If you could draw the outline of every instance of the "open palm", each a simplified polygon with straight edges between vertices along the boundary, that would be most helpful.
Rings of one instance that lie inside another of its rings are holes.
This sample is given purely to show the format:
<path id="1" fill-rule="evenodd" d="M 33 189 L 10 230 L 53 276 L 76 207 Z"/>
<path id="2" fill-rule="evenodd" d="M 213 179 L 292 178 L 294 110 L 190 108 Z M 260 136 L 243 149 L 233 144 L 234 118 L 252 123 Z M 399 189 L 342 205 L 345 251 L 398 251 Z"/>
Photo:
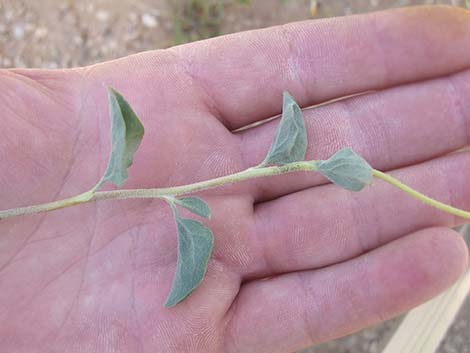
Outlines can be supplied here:
<path id="1" fill-rule="evenodd" d="M 337 337 L 398 314 L 434 296 L 454 282 L 466 267 L 467 253 L 463 240 L 449 228 L 463 221 L 426 206 L 380 182 L 358 194 L 339 189 L 313 173 L 298 173 L 249 181 L 204 192 L 201 196 L 211 206 L 213 217 L 205 222 L 215 234 L 215 248 L 203 283 L 188 299 L 173 308 L 163 308 L 176 267 L 176 229 L 169 207 L 159 200 L 103 201 L 48 213 L 5 220 L 0 223 L 0 345 L 1 352 L 147 352 L 262 353 L 289 352 L 311 344 Z M 60 71 L 26 70 L 0 70 L 2 125 L 0 132 L 0 210 L 76 195 L 91 188 L 104 172 L 110 149 L 110 140 L 106 85 L 114 86 L 131 103 L 147 130 L 125 188 L 148 188 L 186 184 L 236 172 L 257 164 L 263 159 L 277 126 L 277 120 L 238 133 L 233 130 L 280 113 L 283 89 L 287 89 L 303 107 L 367 90 L 373 92 L 304 111 L 309 141 L 307 159 L 326 158 L 343 146 L 351 146 L 376 168 L 386 170 L 425 193 L 457 207 L 470 208 L 470 159 L 467 153 L 447 154 L 468 145 L 470 133 L 470 80 L 470 15 L 460 10 L 440 7 L 399 10 L 342 19 L 306 22 L 239 34 L 160 51 L 150 52 L 86 68 Z"/>

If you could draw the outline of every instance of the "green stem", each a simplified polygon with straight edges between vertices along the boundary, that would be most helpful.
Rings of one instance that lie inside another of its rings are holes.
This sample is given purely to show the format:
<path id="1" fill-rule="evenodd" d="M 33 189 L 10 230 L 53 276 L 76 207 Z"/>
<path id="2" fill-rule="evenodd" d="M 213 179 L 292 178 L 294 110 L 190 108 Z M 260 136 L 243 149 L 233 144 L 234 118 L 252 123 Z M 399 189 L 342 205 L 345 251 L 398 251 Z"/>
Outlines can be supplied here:
<path id="1" fill-rule="evenodd" d="M 315 171 L 317 161 L 304 161 L 286 164 L 282 166 L 262 167 L 260 166 L 247 169 L 241 172 L 209 180 L 191 184 L 173 187 L 163 188 L 141 189 L 131 189 L 95 192 L 96 188 L 82 194 L 72 197 L 48 203 L 0 211 L 0 220 L 18 216 L 51 211 L 80 204 L 102 200 L 118 199 L 141 198 L 164 198 L 179 196 L 213 188 L 227 184 L 231 184 L 245 180 L 260 177 L 277 175 L 300 171 Z M 387 182 L 417 199 L 431 206 L 446 212 L 452 214 L 465 218 L 470 218 L 470 212 L 465 211 L 440 202 L 429 197 L 413 189 L 387 174 L 377 170 L 373 170 L 374 176 Z"/>
<path id="2" fill-rule="evenodd" d="M 470 212 L 465 211 L 451 206 L 438 201 L 427 196 L 415 190 L 389 175 L 377 170 L 373 170 L 373 176 L 385 181 L 424 203 L 443 211 L 460 217 L 466 218 L 470 218 Z"/>
<path id="3" fill-rule="evenodd" d="M 316 161 L 303 161 L 286 164 L 282 166 L 264 167 L 263 168 L 253 167 L 241 172 L 213 179 L 192 184 L 165 188 L 141 189 L 133 189 L 95 192 L 95 188 L 83 194 L 73 197 L 61 200 L 43 204 L 0 211 L 0 220 L 12 217 L 56 210 L 67 207 L 99 200 L 141 198 L 164 198 L 170 196 L 179 196 L 204 190 L 227 184 L 231 184 L 249 179 L 254 178 L 284 174 L 299 171 L 312 171 L 316 170 Z"/>

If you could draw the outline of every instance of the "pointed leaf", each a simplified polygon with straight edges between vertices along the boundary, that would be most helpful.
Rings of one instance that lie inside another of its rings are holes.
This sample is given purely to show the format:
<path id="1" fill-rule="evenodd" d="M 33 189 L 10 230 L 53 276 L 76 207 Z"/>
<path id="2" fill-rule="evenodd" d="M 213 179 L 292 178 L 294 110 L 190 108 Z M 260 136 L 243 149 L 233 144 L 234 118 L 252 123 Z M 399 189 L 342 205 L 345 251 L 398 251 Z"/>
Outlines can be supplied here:
<path id="1" fill-rule="evenodd" d="M 214 240 L 211 230 L 199 222 L 195 220 L 180 217 L 174 207 L 178 233 L 178 253 L 177 266 L 175 275 L 170 293 L 164 306 L 169 307 L 176 305 L 188 296 L 201 282 L 206 272 L 208 262 L 212 251 Z"/>
<path id="2" fill-rule="evenodd" d="M 105 181 L 109 181 L 119 186 L 123 184 L 128 177 L 127 168 L 131 166 L 133 161 L 133 157 L 141 142 L 144 134 L 144 128 L 137 116 L 123 96 L 113 89 L 109 87 L 109 97 L 110 113 L 112 120 L 112 148 L 110 157 L 107 168 L 102 179 L 98 184 L 96 188 L 100 187 Z"/>
<path id="3" fill-rule="evenodd" d="M 269 151 L 262 165 L 271 164 L 285 164 L 304 160 L 307 147 L 307 135 L 303 116 L 300 108 L 288 92 L 284 91 L 283 98 L 283 108 L 281 120 L 274 139 Z"/>
<path id="4" fill-rule="evenodd" d="M 317 162 L 317 171 L 319 172 L 334 183 L 350 191 L 361 191 L 366 185 L 371 183 L 373 178 L 373 170 L 369 164 L 361 157 L 348 148 L 346 148 L 339 151 L 327 160 Z"/>
<path id="5" fill-rule="evenodd" d="M 191 197 L 186 197 L 178 199 L 175 199 L 175 202 L 181 206 L 198 215 L 209 219 L 211 215 L 211 212 L 209 206 L 201 199 L 197 197 Z"/>

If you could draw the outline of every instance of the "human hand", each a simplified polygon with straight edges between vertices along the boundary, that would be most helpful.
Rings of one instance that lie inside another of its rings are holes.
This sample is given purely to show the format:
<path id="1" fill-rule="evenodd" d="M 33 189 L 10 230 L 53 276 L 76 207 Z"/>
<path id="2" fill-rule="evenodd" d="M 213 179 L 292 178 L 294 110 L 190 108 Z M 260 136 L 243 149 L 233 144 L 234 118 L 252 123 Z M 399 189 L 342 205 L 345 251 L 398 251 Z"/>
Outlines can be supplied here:
<path id="1" fill-rule="evenodd" d="M 105 201 L 27 217 L 4 220 L 0 224 L 0 349 L 6 352 L 248 352 L 286 352 L 346 334 L 398 314 L 434 296 L 452 284 L 465 269 L 468 254 L 461 237 L 449 228 L 463 221 L 421 203 L 379 181 L 357 195 L 328 184 L 317 174 L 301 173 L 254 180 L 203 193 L 214 214 L 208 223 L 215 236 L 215 248 L 203 283 L 188 299 L 173 308 L 163 307 L 176 267 L 176 230 L 169 208 L 159 200 Z M 1 173 L 0 210 L 76 195 L 93 187 L 106 166 L 110 144 L 105 86 L 110 85 L 119 90 L 132 105 L 146 127 L 146 135 L 134 161 L 126 188 L 162 187 L 189 183 L 232 173 L 258 164 L 264 157 L 276 128 L 276 121 L 237 133 L 230 131 L 280 113 L 282 89 L 287 89 L 303 107 L 371 89 L 376 92 L 304 111 L 309 139 L 307 159 L 326 158 L 343 146 L 351 146 L 375 168 L 386 170 L 432 197 L 462 208 L 470 209 L 470 189 L 467 185 L 470 161 L 466 153 L 445 155 L 469 144 L 470 105 L 465 102 L 470 93 L 470 15 L 460 9 L 421 7 L 339 19 L 306 22 L 239 34 L 139 55 L 81 69 L 57 71 L 31 70 L 0 70 L 2 121 L 0 141 Z"/>

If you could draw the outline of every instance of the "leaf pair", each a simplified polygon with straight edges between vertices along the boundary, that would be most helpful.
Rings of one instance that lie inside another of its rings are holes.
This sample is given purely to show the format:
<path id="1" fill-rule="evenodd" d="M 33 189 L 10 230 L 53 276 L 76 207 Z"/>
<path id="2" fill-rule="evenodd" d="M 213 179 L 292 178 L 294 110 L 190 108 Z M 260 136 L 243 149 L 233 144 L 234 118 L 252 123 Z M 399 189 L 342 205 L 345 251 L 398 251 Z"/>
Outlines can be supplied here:
<path id="1" fill-rule="evenodd" d="M 307 134 L 303 116 L 300 108 L 289 93 L 284 92 L 283 97 L 283 108 L 281 120 L 272 144 L 265 159 L 261 165 L 276 164 L 281 165 L 304 160 L 307 147 Z M 371 183 L 373 176 L 373 171 L 367 162 L 351 150 L 346 148 L 341 150 L 325 161 L 320 161 L 316 163 L 317 171 L 334 183 L 348 190 L 355 191 L 359 191 L 366 185 Z"/>
<path id="2" fill-rule="evenodd" d="M 198 215 L 209 218 L 210 214 L 209 208 L 201 199 L 194 197 L 187 197 L 182 199 L 166 198 L 171 205 L 176 219 L 178 234 L 178 256 L 176 273 L 170 293 L 164 306 L 170 307 L 175 305 L 184 299 L 202 282 L 213 247 L 213 233 L 198 221 L 180 217 L 175 205 L 179 205 Z M 265 160 L 261 165 L 274 164 L 284 164 L 304 159 L 307 146 L 307 136 L 303 118 L 300 108 L 288 93 L 284 91 L 283 104 L 283 112 L 280 125 L 277 130 L 277 134 Z"/>
<path id="3" fill-rule="evenodd" d="M 210 210 L 206 203 L 197 197 L 186 197 L 181 199 L 167 198 L 172 207 L 176 221 L 178 236 L 178 255 L 176 272 L 171 290 L 164 306 L 171 306 L 175 305 L 189 295 L 200 283 L 203 279 L 212 250 L 214 240 L 212 232 L 198 221 L 181 217 L 178 212 L 175 205 L 179 205 L 200 216 L 210 219 Z M 127 169 L 132 165 L 134 155 L 138 148 L 144 135 L 144 128 L 137 116 L 127 101 L 115 89 L 109 88 L 109 103 L 112 126 L 111 132 L 112 138 L 112 148 L 107 168 L 102 178 L 87 196 L 92 197 L 94 192 L 100 188 L 105 182 L 111 182 L 120 187 L 128 178 Z"/>
<path id="4" fill-rule="evenodd" d="M 208 261 L 212 252 L 213 240 L 212 232 L 206 227 L 197 221 L 180 217 L 175 206 L 177 204 L 201 216 L 210 218 L 210 211 L 208 207 L 201 199 L 194 197 L 188 197 L 180 199 L 167 199 L 172 206 L 177 224 L 178 234 L 178 256 L 177 267 L 171 291 L 164 306 L 174 306 L 189 295 L 201 282 L 206 271 Z M 283 100 L 283 111 L 280 124 L 273 142 L 266 158 L 261 165 L 276 164 L 284 164 L 304 160 L 307 146 L 307 136 L 301 109 L 288 93 L 284 91 Z"/>

